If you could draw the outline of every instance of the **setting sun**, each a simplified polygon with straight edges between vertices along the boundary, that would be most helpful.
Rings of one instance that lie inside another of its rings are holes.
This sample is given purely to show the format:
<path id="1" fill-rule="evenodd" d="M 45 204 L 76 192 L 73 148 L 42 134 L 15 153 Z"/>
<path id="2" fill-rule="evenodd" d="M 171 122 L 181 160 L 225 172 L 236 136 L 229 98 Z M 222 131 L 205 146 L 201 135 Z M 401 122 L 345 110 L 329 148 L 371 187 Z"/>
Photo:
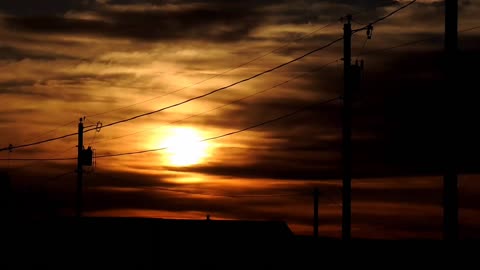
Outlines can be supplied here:
<path id="1" fill-rule="evenodd" d="M 176 166 L 188 166 L 197 164 L 201 162 L 205 157 L 206 159 L 208 153 L 207 148 L 207 142 L 201 142 L 202 138 L 196 130 L 191 128 L 173 128 L 170 132 L 163 143 L 162 142 L 162 147 L 167 147 L 166 152 L 168 156 L 168 161 L 169 165 Z"/>

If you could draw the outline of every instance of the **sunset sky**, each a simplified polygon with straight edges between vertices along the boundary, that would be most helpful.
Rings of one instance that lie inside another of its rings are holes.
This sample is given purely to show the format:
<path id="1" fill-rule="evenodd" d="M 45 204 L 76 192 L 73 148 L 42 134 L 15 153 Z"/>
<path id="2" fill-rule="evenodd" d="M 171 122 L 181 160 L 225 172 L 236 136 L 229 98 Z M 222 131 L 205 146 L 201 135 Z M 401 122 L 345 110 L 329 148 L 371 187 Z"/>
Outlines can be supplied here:
<path id="1" fill-rule="evenodd" d="M 410 1 L 296 0 L 285 1 L 167 0 L 17 0 L 0 2 L 0 147 L 28 143 L 76 132 L 79 118 L 86 116 L 86 125 L 106 124 L 165 107 L 228 85 L 289 61 L 342 36 L 342 15 L 354 14 L 353 28 L 360 27 Z M 319 103 L 342 95 L 343 84 L 342 41 L 334 45 L 270 73 L 211 95 L 162 112 L 85 134 L 84 147 L 93 146 L 98 156 L 167 147 L 165 151 L 98 159 L 95 169 L 85 175 L 85 211 L 89 215 L 160 217 L 165 218 L 203 218 L 208 214 L 217 219 L 284 219 L 296 234 L 312 234 L 312 188 L 320 187 L 320 235 L 339 237 L 341 224 L 341 100 L 336 100 L 274 123 L 231 136 L 202 143 L 196 141 L 242 129 L 291 112 L 313 103 Z M 353 35 L 353 60 L 365 60 L 362 88 L 355 95 L 353 126 L 353 237 L 384 238 L 440 238 L 442 222 L 441 195 L 442 116 L 450 107 L 442 97 L 442 60 L 444 21 L 443 1 L 420 1 L 375 26 L 372 39 L 366 42 L 366 32 Z M 460 175 L 461 236 L 465 237 L 480 236 L 480 152 L 479 133 L 475 127 L 480 110 L 476 100 L 480 57 L 480 28 L 480 1 L 460 1 L 459 30 L 459 45 L 461 50 L 457 94 L 461 96 L 458 122 Z M 0 165 L 11 176 L 19 207 L 25 215 L 73 214 L 76 161 L 42 162 L 20 162 L 3 160 Z M 0 158 L 76 158 L 76 135 L 65 139 L 30 147 L 0 152 Z"/>

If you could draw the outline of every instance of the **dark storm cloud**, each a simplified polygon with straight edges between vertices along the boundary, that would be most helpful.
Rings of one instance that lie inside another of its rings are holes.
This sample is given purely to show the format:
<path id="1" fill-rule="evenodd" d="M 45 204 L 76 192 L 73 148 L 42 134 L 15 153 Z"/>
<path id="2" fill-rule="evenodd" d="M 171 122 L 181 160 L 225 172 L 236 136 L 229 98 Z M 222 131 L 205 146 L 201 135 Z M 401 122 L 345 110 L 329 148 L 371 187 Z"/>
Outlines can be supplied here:
<path id="1" fill-rule="evenodd" d="M 210 175 L 216 175 L 233 177 L 258 179 L 259 178 L 284 179 L 301 180 L 316 180 L 337 178 L 340 172 L 332 172 L 332 165 L 335 165 L 333 160 L 327 160 L 322 164 L 319 162 L 315 168 L 305 168 L 300 166 L 306 164 L 294 164 L 301 161 L 296 156 L 292 156 L 291 158 L 281 163 L 274 166 L 275 160 L 268 160 L 268 163 L 266 162 L 249 165 L 236 166 L 219 164 L 207 166 L 196 166 L 188 168 L 183 168 L 183 171 L 209 174 Z M 303 161 L 313 164 L 315 160 L 309 159 Z M 182 168 L 171 168 L 171 170 L 182 171 Z"/>
<path id="2" fill-rule="evenodd" d="M 366 0 L 362 1 L 350 0 L 321 0 L 323 1 L 313 0 L 294 1 L 288 0 L 247 0 L 236 3 L 232 3 L 232 1 L 228 0 L 181 0 L 177 1 L 159 0 L 110 0 L 109 3 L 112 4 L 126 4 L 130 5 L 135 4 L 150 4 L 154 5 L 169 4 L 198 4 L 221 5 L 240 5 L 261 6 L 284 5 L 289 5 L 293 7 L 296 6 L 293 4 L 312 5 L 320 2 L 327 3 L 349 5 L 353 6 L 372 7 L 378 7 L 392 5 L 398 2 L 394 0 Z"/>
<path id="3" fill-rule="evenodd" d="M 42 15 L 51 15 L 56 14 L 61 15 L 68 11 L 76 9 L 85 9 L 91 7 L 95 4 L 95 0 L 86 0 L 82 1 L 78 0 L 44 0 L 40 1 L 34 0 L 16 0 L 14 1 L 2 1 L 0 4 L 0 11 L 4 13 L 15 15 L 23 16 Z"/>
<path id="4" fill-rule="evenodd" d="M 12 60 L 19 61 L 25 59 L 46 60 L 53 60 L 61 58 L 65 59 L 69 59 L 66 57 L 60 57 L 54 54 L 48 55 L 50 54 L 46 54 L 30 52 L 24 51 L 13 47 L 7 46 L 0 46 L 0 60 Z"/>
<path id="5" fill-rule="evenodd" d="M 64 86 L 80 86 L 85 79 L 85 76 L 69 76 L 71 77 L 66 76 L 61 79 L 52 79 L 40 81 L 25 80 L 23 81 L 11 81 L 3 83 L 0 83 L 0 94 L 7 94 L 33 98 L 45 98 L 51 100 L 60 100 L 66 102 L 71 102 L 75 101 L 82 102 L 89 102 L 116 103 L 117 98 L 105 95 L 93 95 L 88 93 L 76 91 L 75 89 L 56 91 L 47 91 L 37 88 L 42 86 L 47 87 L 49 83 L 54 82 Z"/>
<path id="6" fill-rule="evenodd" d="M 293 5 L 288 1 L 244 1 L 237 3 L 225 1 L 110 1 L 104 5 L 95 1 L 68 1 L 52 0 L 39 2 L 35 1 L 23 0 L 18 3 L 1 3 L 0 9 L 9 16 L 5 19 L 7 25 L 11 30 L 44 33 L 54 33 L 104 36 L 108 37 L 136 39 L 148 41 L 185 39 L 190 40 L 218 41 L 222 42 L 235 41 L 245 39 L 255 29 L 260 25 L 289 23 L 294 24 L 303 24 L 311 22 L 330 21 L 334 18 L 319 19 L 320 16 L 327 17 L 332 16 L 336 18 L 347 12 L 339 9 L 338 1 L 324 1 L 319 3 L 315 1 L 303 1 Z M 397 1 L 340 1 L 342 5 L 372 9 L 376 14 L 376 8 L 392 5 Z M 70 12 L 87 11 L 99 17 L 90 20 L 65 17 L 64 13 Z M 159 8 L 129 9 L 128 7 L 137 6 L 142 4 L 148 4 Z M 111 7 L 127 5 L 125 9 L 116 9 Z M 282 12 L 268 7 L 282 7 Z M 177 7 L 168 9 L 164 6 Z"/>
<path id="7" fill-rule="evenodd" d="M 193 118 L 183 122 L 185 123 L 211 125 L 210 126 L 236 129 L 244 128 L 253 124 L 277 117 L 288 112 L 294 111 L 311 105 L 335 98 L 335 93 L 330 94 L 329 97 L 315 97 L 309 100 L 302 99 L 302 94 L 313 92 L 317 90 L 313 88 L 309 88 L 301 89 L 299 86 L 297 96 L 290 95 L 286 96 L 263 99 L 259 96 L 250 100 L 238 102 L 221 110 L 221 117 L 212 117 L 208 115 Z M 325 128 L 330 128 L 337 119 L 333 117 L 338 114 L 340 109 L 339 102 L 335 100 L 330 103 L 316 106 L 312 106 L 312 108 L 302 113 L 264 127 L 259 127 L 258 130 L 276 130 L 288 133 L 292 128 L 296 129 L 304 125 L 311 125 L 311 127 L 321 126 Z M 311 120 L 317 118 L 315 122 Z M 323 96 L 324 93 L 318 93 Z"/>
<path id="8" fill-rule="evenodd" d="M 472 91 L 471 85 L 476 85 L 475 69 L 470 68 L 480 61 L 478 51 L 463 52 L 457 69 L 459 74 L 455 91 L 451 92 L 446 88 L 442 69 L 444 61 L 441 53 L 433 51 L 425 52 L 405 52 L 400 50 L 383 55 L 372 55 L 366 58 L 368 67 L 364 75 L 363 86 L 356 95 L 353 122 L 353 143 L 354 173 L 355 177 L 378 177 L 412 175 L 439 175 L 443 173 L 444 151 L 447 142 L 445 120 L 452 115 L 458 118 L 455 144 L 458 149 L 457 160 L 462 171 L 467 172 L 478 172 L 480 161 L 476 153 L 480 151 L 479 134 L 476 125 L 476 118 L 480 113 L 477 105 L 478 95 L 477 91 Z M 321 179 L 341 176 L 338 159 L 341 132 L 340 123 L 340 107 L 335 103 L 320 107 L 316 112 L 307 112 L 255 130 L 265 133 L 267 138 L 281 139 L 269 145 L 268 154 L 261 149 L 251 148 L 249 155 L 255 157 L 255 164 L 240 167 L 218 164 L 214 164 L 187 169 L 195 172 L 251 178 L 263 178 Z M 292 97 L 284 97 L 238 104 L 222 112 L 222 117 L 196 119 L 193 123 L 199 123 L 232 129 L 240 129 L 304 106 L 306 102 Z M 317 139 L 314 135 L 333 135 L 334 140 Z M 379 60 L 383 62 L 383 66 L 375 65 Z M 330 154 L 331 158 L 326 160 L 322 157 Z M 316 158 L 308 153 L 317 153 Z M 313 168 L 306 168 L 308 164 Z"/>
<path id="9" fill-rule="evenodd" d="M 260 17 L 255 11 L 247 8 L 240 9 L 236 8 L 207 6 L 189 7 L 173 10 L 160 10 L 162 9 L 140 11 L 132 10 L 120 10 L 100 9 L 98 13 L 102 19 L 91 20 L 68 18 L 61 16 L 9 16 L 4 20 L 10 29 L 40 33 L 53 33 L 72 34 L 95 35 L 120 38 L 129 38 L 150 41 L 162 40 L 193 39 L 209 41 L 229 41 L 241 39 L 258 26 Z"/>
<path id="10" fill-rule="evenodd" d="M 478 172 L 478 158 L 472 154 L 480 149 L 480 145 L 478 141 L 478 129 L 472 124 L 479 113 L 476 104 L 478 94 L 471 91 L 469 85 L 473 83 L 473 71 L 469 68 L 477 61 L 479 56 L 478 52 L 466 53 L 462 56 L 462 60 L 458 67 L 459 75 L 455 90 L 446 88 L 442 70 L 444 61 L 441 54 L 432 52 L 414 53 L 410 52 L 406 58 L 403 54 L 389 54 L 388 61 L 382 68 L 371 68 L 366 75 L 363 90 L 366 91 L 362 99 L 366 100 L 362 108 L 356 110 L 363 110 L 366 115 L 382 115 L 376 127 L 372 124 L 370 132 L 379 136 L 368 148 L 358 152 L 370 151 L 380 156 L 378 168 L 389 168 L 391 173 L 429 173 L 438 174 L 442 172 L 445 147 L 449 140 L 445 136 L 446 131 L 445 120 L 449 117 L 457 117 L 457 122 L 456 130 L 457 138 L 454 143 L 459 151 L 458 161 L 463 170 Z M 362 125 L 362 121 L 357 119 L 357 125 Z"/>
<path id="11" fill-rule="evenodd" d="M 34 95 L 36 94 L 29 91 L 22 91 L 17 88 L 27 86 L 33 86 L 36 82 L 32 80 L 12 80 L 14 81 L 10 81 L 2 82 L 0 84 L 1 94 L 7 94 L 12 93 L 10 94 L 29 95 Z"/>
<path id="12" fill-rule="evenodd" d="M 153 175 L 141 174 L 137 173 L 123 172 L 107 171 L 99 171 L 92 175 L 88 176 L 89 187 L 131 187 L 141 188 L 144 187 L 146 188 L 151 187 L 171 187 L 175 186 L 175 184 L 162 181 L 162 180 L 172 176 L 167 174 L 161 174 L 161 173 Z"/>

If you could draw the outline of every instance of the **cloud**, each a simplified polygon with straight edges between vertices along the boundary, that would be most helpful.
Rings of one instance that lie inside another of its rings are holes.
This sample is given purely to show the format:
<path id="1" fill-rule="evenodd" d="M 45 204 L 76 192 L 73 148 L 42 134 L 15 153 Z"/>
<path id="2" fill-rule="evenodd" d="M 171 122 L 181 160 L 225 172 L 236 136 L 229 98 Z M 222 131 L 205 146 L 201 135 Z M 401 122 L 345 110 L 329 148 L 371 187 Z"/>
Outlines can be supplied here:
<path id="1" fill-rule="evenodd" d="M 9 16 L 5 18 L 6 25 L 13 30 L 27 31 L 39 33 L 51 33 L 102 36 L 117 38 L 136 39 L 145 41 L 174 40 L 198 40 L 224 42 L 228 41 L 241 40 L 259 24 L 260 14 L 251 9 L 226 6 L 197 6 L 167 10 L 163 9 L 143 10 L 117 10 L 109 8 L 102 8 L 96 11 L 98 18 L 90 19 L 74 18 L 56 15 L 52 16 Z"/>
<path id="2" fill-rule="evenodd" d="M 29 0 L 18 0 L 14 1 L 5 1 L 0 4 L 0 10 L 8 14 L 12 14 L 20 16 L 50 15 L 56 14 L 60 15 L 70 10 L 77 9 L 85 9 L 94 6 L 96 1 L 94 0 L 86 0 L 82 1 L 74 0 L 45 0 L 41 1 Z"/>

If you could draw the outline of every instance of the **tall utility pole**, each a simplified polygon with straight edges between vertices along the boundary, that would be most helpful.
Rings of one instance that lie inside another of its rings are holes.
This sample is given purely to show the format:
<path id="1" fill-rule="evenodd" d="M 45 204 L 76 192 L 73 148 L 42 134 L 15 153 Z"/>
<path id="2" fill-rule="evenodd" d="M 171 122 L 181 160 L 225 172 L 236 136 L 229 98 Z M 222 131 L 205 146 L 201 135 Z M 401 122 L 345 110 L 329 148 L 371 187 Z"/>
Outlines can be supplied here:
<path id="1" fill-rule="evenodd" d="M 452 112 L 448 112 L 446 119 L 446 139 L 445 143 L 446 149 L 446 153 L 444 170 L 443 189 L 444 189 L 443 200 L 444 232 L 444 239 L 449 240 L 453 240 L 458 239 L 458 181 L 457 177 L 458 169 L 456 165 L 456 154 L 455 145 L 457 141 L 454 128 L 456 109 Z M 458 47 L 458 0 L 445 0 L 445 48 L 447 91 L 445 96 L 445 100 L 455 93 L 455 87 Z"/>
<path id="2" fill-rule="evenodd" d="M 342 135 L 342 169 L 343 175 L 342 198 L 343 202 L 342 207 L 342 240 L 350 240 L 351 236 L 351 170 L 352 156 L 351 152 L 352 118 L 352 92 L 351 67 L 351 43 L 352 31 L 351 24 L 352 16 L 347 14 L 347 21 L 344 25 L 344 90 L 343 99 L 344 103 L 342 117 L 342 124 L 343 128 Z"/>
<path id="3" fill-rule="evenodd" d="M 319 198 L 319 189 L 317 188 L 315 188 L 313 193 L 314 197 L 314 201 L 313 199 L 314 205 L 314 221 L 313 219 L 314 238 L 318 238 L 318 234 L 319 218 L 318 208 Z"/>
<path id="4" fill-rule="evenodd" d="M 82 158 L 83 148 L 83 131 L 84 129 L 82 119 L 81 117 L 78 126 L 78 147 L 77 168 L 77 180 L 76 201 L 76 217 L 80 217 L 82 216 L 83 198 L 82 199 L 83 193 L 82 195 L 83 189 L 83 168 L 82 164 L 83 162 Z"/>

